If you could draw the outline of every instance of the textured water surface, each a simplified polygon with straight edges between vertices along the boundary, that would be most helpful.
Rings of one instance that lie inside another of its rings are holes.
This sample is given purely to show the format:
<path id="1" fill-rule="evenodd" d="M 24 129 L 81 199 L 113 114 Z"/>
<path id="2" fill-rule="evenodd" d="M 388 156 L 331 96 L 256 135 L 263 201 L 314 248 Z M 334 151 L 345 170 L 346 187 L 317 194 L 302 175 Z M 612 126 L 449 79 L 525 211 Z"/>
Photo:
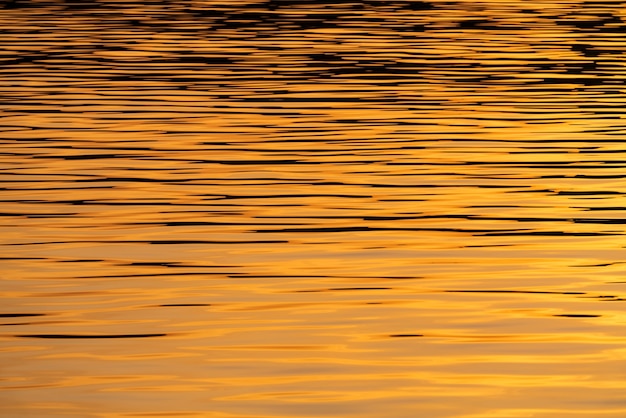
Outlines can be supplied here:
<path id="1" fill-rule="evenodd" d="M 203 0 L 91 1 L 4 0 L 0 14 L 0 149 L 2 301 L 0 311 L 2 355 L 0 416 L 10 418 L 210 417 L 215 418 L 519 418 L 623 418 L 626 414 L 626 235 L 625 50 L 626 11 L 621 1 L 538 0 L 424 1 Z"/>

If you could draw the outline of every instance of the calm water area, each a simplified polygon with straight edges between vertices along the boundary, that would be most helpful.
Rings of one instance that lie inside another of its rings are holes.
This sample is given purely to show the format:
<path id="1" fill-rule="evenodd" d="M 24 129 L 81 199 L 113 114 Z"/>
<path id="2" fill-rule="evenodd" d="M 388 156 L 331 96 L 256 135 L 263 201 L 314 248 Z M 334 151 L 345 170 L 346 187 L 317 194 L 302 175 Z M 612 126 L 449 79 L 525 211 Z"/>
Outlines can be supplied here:
<path id="1" fill-rule="evenodd" d="M 130 418 L 135 417 L 248 418 L 626 418 L 626 8 L 623 1 L 536 0 L 175 0 L 4 0 L 0 6 L 0 259 L 2 275 L 0 309 L 0 418 Z"/>

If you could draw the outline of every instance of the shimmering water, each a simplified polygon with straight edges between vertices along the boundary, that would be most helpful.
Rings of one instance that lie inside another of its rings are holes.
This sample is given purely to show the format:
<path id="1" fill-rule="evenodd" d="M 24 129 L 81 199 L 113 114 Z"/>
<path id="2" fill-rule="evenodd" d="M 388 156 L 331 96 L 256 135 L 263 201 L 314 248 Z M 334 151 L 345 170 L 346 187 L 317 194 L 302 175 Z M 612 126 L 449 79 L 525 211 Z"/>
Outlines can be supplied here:
<path id="1" fill-rule="evenodd" d="M 82 1 L 6 0 L 0 12 L 1 182 L 3 300 L 1 305 L 2 379 L 0 414 L 3 418 L 84 418 L 157 417 L 265 418 L 325 417 L 394 418 L 623 418 L 626 414 L 626 216 L 626 86 L 626 10 L 621 1 L 538 0 L 434 1 L 214 0 Z"/>

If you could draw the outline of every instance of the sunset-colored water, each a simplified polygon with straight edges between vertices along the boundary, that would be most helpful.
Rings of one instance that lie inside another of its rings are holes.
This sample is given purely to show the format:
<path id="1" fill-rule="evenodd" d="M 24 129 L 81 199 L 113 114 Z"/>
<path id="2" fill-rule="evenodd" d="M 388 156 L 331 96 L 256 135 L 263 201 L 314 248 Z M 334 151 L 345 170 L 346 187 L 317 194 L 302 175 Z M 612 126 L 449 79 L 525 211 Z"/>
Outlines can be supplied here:
<path id="1" fill-rule="evenodd" d="M 621 1 L 541 0 L 537 1 L 147 0 L 5 0 L 0 10 L 1 250 L 2 264 L 0 417 L 5 418 L 129 418 L 134 417 L 241 418 L 626 418 L 626 40 L 626 10 Z"/>

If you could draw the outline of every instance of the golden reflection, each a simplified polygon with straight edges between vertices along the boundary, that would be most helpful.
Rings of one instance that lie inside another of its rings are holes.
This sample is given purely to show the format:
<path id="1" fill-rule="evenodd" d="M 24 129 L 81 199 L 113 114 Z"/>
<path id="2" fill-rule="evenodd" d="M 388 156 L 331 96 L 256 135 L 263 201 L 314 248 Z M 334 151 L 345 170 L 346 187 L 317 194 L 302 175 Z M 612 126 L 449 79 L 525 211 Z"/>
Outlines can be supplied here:
<path id="1" fill-rule="evenodd" d="M 356 2 L 250 0 L 173 2 L 9 0 L 0 11 L 3 36 L 0 54 L 2 222 L 3 293 L 0 314 L 3 385 L 0 389 L 0 415 L 8 417 L 93 418 L 152 417 L 271 418 L 294 417 L 424 418 L 625 417 L 626 359 L 623 214 L 626 204 L 624 186 L 624 9 L 620 4 L 597 0 L 372 1 Z"/>

